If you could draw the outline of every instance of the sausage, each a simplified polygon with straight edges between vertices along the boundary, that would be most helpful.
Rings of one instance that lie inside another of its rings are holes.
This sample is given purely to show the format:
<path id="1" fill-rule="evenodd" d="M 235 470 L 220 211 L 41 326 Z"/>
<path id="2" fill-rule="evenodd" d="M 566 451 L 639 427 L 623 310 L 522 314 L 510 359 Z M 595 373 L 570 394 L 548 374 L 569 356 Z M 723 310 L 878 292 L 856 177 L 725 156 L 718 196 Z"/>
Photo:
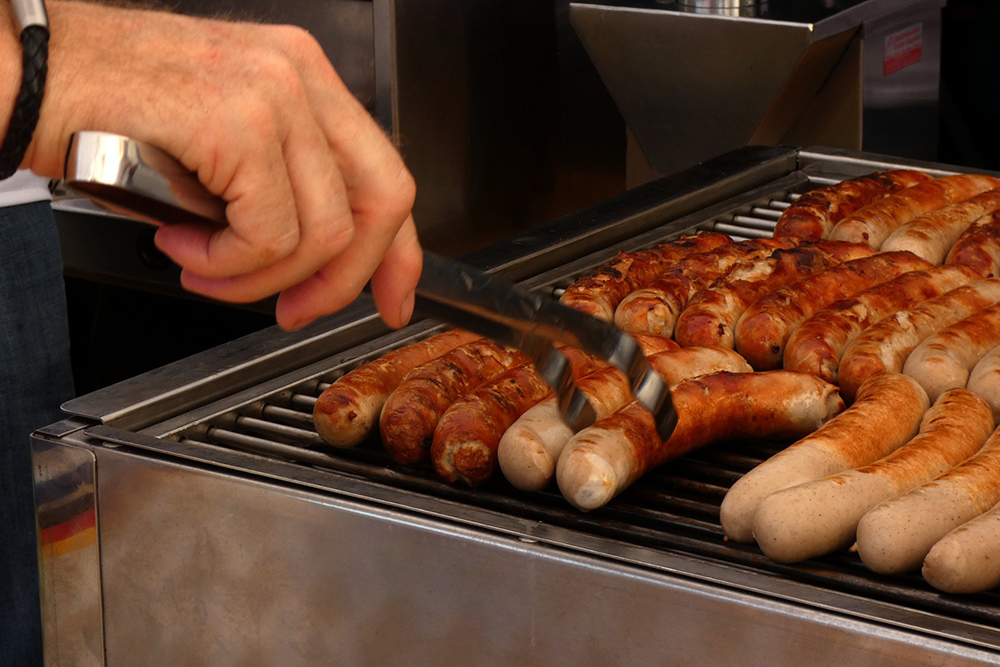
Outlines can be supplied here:
<path id="1" fill-rule="evenodd" d="M 953 203 L 919 217 L 912 221 L 901 226 L 889 235 L 880 247 L 880 251 L 910 251 L 935 265 L 943 264 L 947 254 L 963 233 L 978 220 L 1000 208 L 1000 189 L 992 189 L 964 200 Z"/>
<path id="2" fill-rule="evenodd" d="M 862 517 L 857 529 L 857 551 L 865 565 L 875 573 L 896 574 L 917 569 L 934 544 L 955 528 L 986 512 L 1000 500 L 1000 430 L 995 430 L 976 454 L 940 475 L 902 495 L 879 504 Z"/>
<path id="3" fill-rule="evenodd" d="M 775 251 L 766 259 L 731 273 L 708 288 L 699 292 L 693 296 L 678 318 L 674 338 L 683 347 L 721 347 L 734 348 L 733 328 L 746 307 L 768 292 L 799 279 L 843 262 L 874 254 L 871 248 L 858 244 L 845 244 L 823 241 L 786 250 Z"/>
<path id="4" fill-rule="evenodd" d="M 460 346 L 443 355 L 412 370 L 388 397 L 381 413 L 379 425 L 383 445 L 392 458 L 401 463 L 413 465 L 425 461 L 428 457 L 434 431 L 441 416 L 450 405 L 476 387 L 510 368 L 528 363 L 530 359 L 524 353 L 486 339 L 481 339 Z"/>
<path id="5" fill-rule="evenodd" d="M 338 379 L 321 393 L 314 407 L 313 418 L 316 430 L 327 443 L 337 447 L 352 447 L 362 442 L 371 431 L 388 396 L 408 372 L 420 365 L 480 336 L 464 330 L 452 330 L 395 350 L 365 363 Z"/>
<path id="6" fill-rule="evenodd" d="M 704 251 L 733 242 L 727 235 L 715 232 L 703 232 L 658 245 L 654 248 L 630 253 L 621 253 L 592 272 L 580 277 L 566 289 L 560 300 L 563 304 L 608 322 L 613 322 L 615 308 L 628 293 L 649 282 L 677 261 L 690 254 Z"/>
<path id="7" fill-rule="evenodd" d="M 903 365 L 903 372 L 917 380 L 923 387 L 932 401 L 949 389 L 966 386 L 972 369 L 986 353 L 1000 344 L 1000 304 L 993 304 L 945 328 L 922 341 L 909 355 Z"/>
<path id="8" fill-rule="evenodd" d="M 922 302 L 982 277 L 969 267 L 954 265 L 947 265 L 909 272 L 883 284 L 864 291 L 848 299 L 835 302 L 806 320 L 792 332 L 786 345 L 783 360 L 783 368 L 812 373 L 831 383 L 838 384 L 838 370 L 844 350 L 859 333 L 878 321 L 894 313 L 911 308 Z"/>
<path id="9" fill-rule="evenodd" d="M 714 373 L 680 383 L 671 391 L 678 422 L 670 438 L 663 442 L 658 435 L 653 415 L 636 401 L 632 401 L 621 409 L 574 435 L 558 459 L 556 477 L 559 488 L 566 499 L 577 508 L 586 511 L 601 507 L 647 471 L 669 460 L 711 443 L 731 438 L 796 438 L 813 431 L 844 407 L 835 387 L 810 375 L 791 371 L 774 371 L 765 373 Z"/>
<path id="10" fill-rule="evenodd" d="M 918 435 L 884 458 L 871 464 L 819 480 L 798 485 L 773 493 L 762 500 L 753 515 L 753 535 L 764 554 L 778 562 L 796 562 L 849 547 L 855 542 L 858 523 L 864 514 L 879 503 L 904 493 L 946 471 L 975 453 L 994 429 L 994 419 L 986 402 L 967 389 L 954 389 L 943 394 L 923 417 Z"/>
<path id="11" fill-rule="evenodd" d="M 759 239 L 743 241 L 718 247 L 710 251 L 691 255 L 681 260 L 671 269 L 644 287 L 633 291 L 623 299 L 616 309 L 614 321 L 617 327 L 631 334 L 652 333 L 672 337 L 677 317 L 692 295 L 737 268 L 754 263 L 769 256 L 774 250 L 795 247 L 799 242 L 795 238 L 781 239 Z"/>
<path id="12" fill-rule="evenodd" d="M 651 334 L 634 334 L 633 336 L 639 345 L 644 355 L 647 356 L 661 352 L 680 349 L 680 345 L 668 337 Z"/>
<path id="13" fill-rule="evenodd" d="M 501 437 L 511 424 L 527 410 L 552 393 L 551 389 L 530 363 L 511 369 L 483 384 L 451 405 L 443 414 L 435 429 L 430 452 L 433 465 L 439 476 L 450 482 L 462 481 L 475 489 L 491 477 L 496 466 L 498 445 Z"/>
<path id="14" fill-rule="evenodd" d="M 892 279 L 904 273 L 931 266 L 926 261 L 908 252 L 880 253 L 872 256 L 846 262 L 779 288 L 763 296 L 750 305 L 735 326 L 735 348 L 757 370 L 771 370 L 781 367 L 787 342 L 791 332 L 810 316 L 831 303 Z"/>
<path id="15" fill-rule="evenodd" d="M 562 420 L 555 397 L 541 402 L 523 414 L 504 434 L 500 441 L 498 455 L 500 466 L 505 476 L 514 486 L 523 490 L 539 490 L 548 485 L 555 473 L 556 460 L 574 433 Z M 650 364 L 671 387 L 690 378 L 721 371 L 750 372 L 751 368 L 735 351 L 720 348 L 682 348 L 653 355 L 647 358 Z M 578 387 L 593 402 L 597 419 L 601 419 L 628 402 L 632 399 L 625 376 L 611 368 L 609 370 L 583 377 L 577 381 Z"/>
<path id="16" fill-rule="evenodd" d="M 975 269 L 984 277 L 995 277 L 1000 275 L 1000 215 L 994 214 L 982 218 L 967 229 L 954 244 L 945 260 L 945 264 L 957 264 L 969 266 Z"/>
<path id="17" fill-rule="evenodd" d="M 981 396 L 990 405 L 996 420 L 1000 423 L 1000 345 L 987 352 L 971 371 L 967 384 L 967 388 Z"/>
<path id="18" fill-rule="evenodd" d="M 753 516 L 762 500 L 780 490 L 813 481 L 873 462 L 895 450 L 913 437 L 928 406 L 926 394 L 914 380 L 901 374 L 883 373 L 866 382 L 859 392 L 857 401 L 818 430 L 795 443 L 754 468 L 735 483 L 724 497 L 720 511 L 721 524 L 728 539 L 744 543 L 753 542 Z"/>
<path id="19" fill-rule="evenodd" d="M 951 203 L 963 200 L 988 190 L 1000 187 L 1000 180 L 991 176 L 972 174 L 963 174 L 939 178 L 912 186 L 864 207 L 837 223 L 830 235 L 830 239 L 856 243 L 865 243 L 878 250 L 886 238 L 900 226 L 921 216 Z"/>
<path id="20" fill-rule="evenodd" d="M 1000 586 L 1000 558 L 996 558 L 1000 550 L 1000 503 L 985 513 L 952 530 L 931 547 L 923 562 L 922 573 L 925 580 L 936 589 L 949 593 L 974 593 Z"/>
<path id="21" fill-rule="evenodd" d="M 827 239 L 837 221 L 865 206 L 903 189 L 933 179 L 929 174 L 913 170 L 888 170 L 868 174 L 805 193 L 783 212 L 776 225 L 774 237 L 793 237 L 809 241 Z"/>
<path id="22" fill-rule="evenodd" d="M 860 385 L 874 374 L 885 371 L 900 372 L 908 355 L 922 341 L 936 332 L 967 317 L 977 311 L 1000 300 L 1000 279 L 985 279 L 957 288 L 909 309 L 884 318 L 858 335 L 845 350 L 838 373 L 840 386 L 846 400 L 850 401 Z"/>

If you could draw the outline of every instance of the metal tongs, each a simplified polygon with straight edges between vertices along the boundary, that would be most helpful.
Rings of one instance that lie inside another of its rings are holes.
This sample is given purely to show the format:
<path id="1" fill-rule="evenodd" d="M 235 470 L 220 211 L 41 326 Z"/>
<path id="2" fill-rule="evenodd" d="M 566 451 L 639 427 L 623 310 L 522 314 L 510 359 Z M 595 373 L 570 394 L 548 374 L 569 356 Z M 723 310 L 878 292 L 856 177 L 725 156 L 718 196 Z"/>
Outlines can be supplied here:
<path id="1" fill-rule="evenodd" d="M 575 431 L 594 423 L 596 413 L 586 396 L 576 387 L 567 357 L 558 349 L 561 344 L 576 347 L 606 360 L 627 376 L 633 396 L 655 416 L 659 432 L 665 440 L 672 433 L 677 420 L 666 381 L 649 366 L 636 340 L 609 324 L 565 306 L 547 296 L 528 291 L 462 263 L 425 251 L 423 271 L 417 289 L 416 310 L 424 315 L 469 330 L 525 351 L 534 361 L 538 371 L 555 392 L 565 421 Z M 160 149 L 120 135 L 90 131 L 76 133 L 70 142 L 62 185 L 68 193 L 80 195 L 112 211 L 155 224 L 191 221 L 226 223 L 224 202 L 206 190 L 192 173 Z"/>

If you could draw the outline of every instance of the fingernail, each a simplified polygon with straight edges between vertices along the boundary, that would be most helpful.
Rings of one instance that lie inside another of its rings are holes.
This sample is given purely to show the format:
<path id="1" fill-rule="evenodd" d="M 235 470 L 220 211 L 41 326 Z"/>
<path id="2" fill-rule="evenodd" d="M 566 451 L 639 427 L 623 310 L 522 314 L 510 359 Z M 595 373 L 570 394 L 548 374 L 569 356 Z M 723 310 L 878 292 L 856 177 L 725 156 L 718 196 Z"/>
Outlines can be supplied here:
<path id="1" fill-rule="evenodd" d="M 415 298 L 415 292 L 411 291 L 404 300 L 401 306 L 400 313 L 400 319 L 401 325 L 406 325 L 412 316 L 414 308 Z"/>

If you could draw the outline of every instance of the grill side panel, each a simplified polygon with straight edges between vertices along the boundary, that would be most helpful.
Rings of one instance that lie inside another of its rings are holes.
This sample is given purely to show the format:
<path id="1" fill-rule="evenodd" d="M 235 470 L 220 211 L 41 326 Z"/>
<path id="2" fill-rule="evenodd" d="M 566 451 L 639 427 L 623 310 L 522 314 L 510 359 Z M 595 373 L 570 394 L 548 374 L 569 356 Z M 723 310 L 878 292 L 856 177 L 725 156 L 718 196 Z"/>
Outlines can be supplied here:
<path id="1" fill-rule="evenodd" d="M 293 488 L 269 486 L 244 477 L 135 456 L 119 450 L 98 449 L 107 657 L 107 665 L 166 664 L 543 665 L 579 667 L 636 664 L 703 665 L 707 664 L 828 665 L 985 665 L 977 651 L 774 600 L 727 591 L 676 576 L 646 572 L 527 540 L 451 525 L 440 520 Z"/>

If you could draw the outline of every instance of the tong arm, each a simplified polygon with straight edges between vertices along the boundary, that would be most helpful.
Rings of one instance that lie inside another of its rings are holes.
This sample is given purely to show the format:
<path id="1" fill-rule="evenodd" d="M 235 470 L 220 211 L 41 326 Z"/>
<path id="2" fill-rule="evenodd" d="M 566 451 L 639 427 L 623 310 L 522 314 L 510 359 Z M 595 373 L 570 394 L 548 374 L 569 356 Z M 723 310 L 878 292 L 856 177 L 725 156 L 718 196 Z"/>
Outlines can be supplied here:
<path id="1" fill-rule="evenodd" d="M 423 272 L 417 287 L 416 308 L 425 315 L 484 335 L 522 350 L 532 357 L 539 372 L 556 394 L 564 419 L 571 428 L 578 430 L 594 422 L 596 413 L 589 401 L 576 385 L 566 356 L 559 351 L 558 344 L 573 346 L 605 359 L 627 376 L 632 394 L 656 416 L 661 437 L 668 438 L 677 422 L 666 383 L 647 363 L 640 347 L 635 339 L 609 324 L 563 305 L 545 296 L 525 290 L 471 267 L 425 251 Z"/>

